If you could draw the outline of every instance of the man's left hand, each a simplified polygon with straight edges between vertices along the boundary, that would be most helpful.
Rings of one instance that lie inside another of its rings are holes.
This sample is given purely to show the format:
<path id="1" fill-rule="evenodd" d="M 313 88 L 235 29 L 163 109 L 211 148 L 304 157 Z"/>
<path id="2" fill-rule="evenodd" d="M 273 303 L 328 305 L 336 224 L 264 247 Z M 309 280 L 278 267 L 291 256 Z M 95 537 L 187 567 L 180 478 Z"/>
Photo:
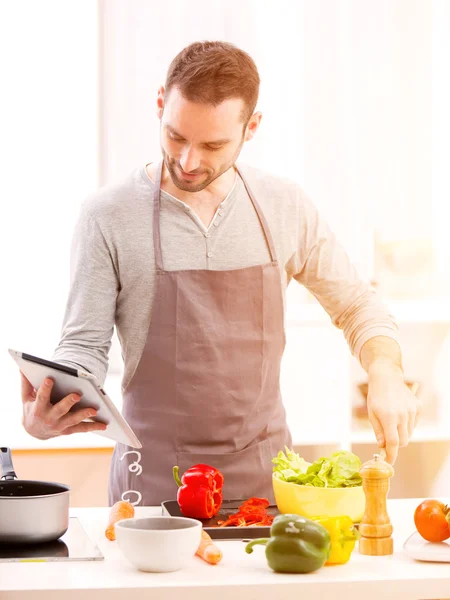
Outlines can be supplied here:
<path id="1" fill-rule="evenodd" d="M 369 386 L 367 403 L 369 418 L 377 439 L 378 447 L 386 449 L 386 461 L 393 465 L 397 458 L 399 447 L 407 446 L 419 419 L 423 404 L 411 391 L 405 383 L 402 375 L 399 371 L 386 369 L 377 369 L 372 372 L 369 371 Z"/>

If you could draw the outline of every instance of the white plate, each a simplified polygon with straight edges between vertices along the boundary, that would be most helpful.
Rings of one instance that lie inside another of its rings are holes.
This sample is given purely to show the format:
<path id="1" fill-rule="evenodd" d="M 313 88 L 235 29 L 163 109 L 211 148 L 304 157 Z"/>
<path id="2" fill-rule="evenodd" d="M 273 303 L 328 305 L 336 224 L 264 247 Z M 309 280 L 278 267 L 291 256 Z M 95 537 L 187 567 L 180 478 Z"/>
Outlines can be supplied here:
<path id="1" fill-rule="evenodd" d="M 450 539 L 443 542 L 428 542 L 417 532 L 415 532 L 407 539 L 403 547 L 405 553 L 414 559 L 422 561 L 441 562 L 450 562 Z"/>

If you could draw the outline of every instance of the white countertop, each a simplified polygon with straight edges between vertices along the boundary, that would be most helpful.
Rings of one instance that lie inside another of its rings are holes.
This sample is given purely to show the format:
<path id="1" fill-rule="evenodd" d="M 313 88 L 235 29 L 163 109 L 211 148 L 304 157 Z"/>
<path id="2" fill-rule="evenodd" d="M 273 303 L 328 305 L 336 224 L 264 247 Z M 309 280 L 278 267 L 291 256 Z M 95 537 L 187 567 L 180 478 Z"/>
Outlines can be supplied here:
<path id="1" fill-rule="evenodd" d="M 122 556 L 116 542 L 110 542 L 103 536 L 109 508 L 71 509 L 71 516 L 78 516 L 92 540 L 97 542 L 105 558 L 103 562 L 0 563 L 0 600 L 57 600 L 72 599 L 121 600 L 131 594 L 134 600 L 172 600 L 178 597 L 184 600 L 245 600 L 290 600 L 297 598 L 303 600 L 343 598 L 347 600 L 389 600 L 421 600 L 450 598 L 450 563 L 417 562 L 406 555 L 402 548 L 405 541 L 414 530 L 413 513 L 421 499 L 389 500 L 388 510 L 394 529 L 395 553 L 387 557 L 371 557 L 360 555 L 356 549 L 347 565 L 321 567 L 319 571 L 305 575 L 276 574 L 267 565 L 263 547 L 256 547 L 253 555 L 246 555 L 243 542 L 216 542 L 223 549 L 223 560 L 218 566 L 210 566 L 195 556 L 189 567 L 174 573 L 155 574 L 139 572 Z M 161 508 L 142 507 L 136 510 L 137 516 L 160 514 Z"/>

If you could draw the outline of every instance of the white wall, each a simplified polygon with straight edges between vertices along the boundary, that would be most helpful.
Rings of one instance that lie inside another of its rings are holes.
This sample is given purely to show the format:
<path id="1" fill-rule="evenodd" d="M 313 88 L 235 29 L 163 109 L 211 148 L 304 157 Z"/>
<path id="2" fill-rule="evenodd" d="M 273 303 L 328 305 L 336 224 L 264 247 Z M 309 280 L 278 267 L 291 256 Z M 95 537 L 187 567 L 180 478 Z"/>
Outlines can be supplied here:
<path id="1" fill-rule="evenodd" d="M 154 109 L 157 88 L 164 80 L 167 67 L 174 55 L 190 42 L 200 39 L 224 39 L 237 44 L 254 56 L 262 78 L 259 108 L 264 116 L 257 138 L 246 146 L 241 158 L 266 169 L 298 180 L 326 215 L 364 275 L 372 276 L 373 232 L 383 230 L 383 238 L 430 236 L 432 231 L 431 182 L 432 68 L 436 80 L 446 81 L 444 65 L 432 60 L 432 3 L 427 1 L 395 0 L 341 0 L 282 0 L 276 3 L 239 0 L 156 3 L 140 0 L 128 3 L 118 0 L 103 0 L 101 4 L 104 17 L 102 53 L 104 68 L 104 100 L 101 180 L 108 183 L 127 174 L 137 164 L 159 157 L 159 125 Z"/>
<path id="2" fill-rule="evenodd" d="M 8 347 L 43 356 L 51 356 L 58 342 L 66 302 L 69 280 L 69 253 L 72 231 L 80 202 L 98 186 L 98 142 L 97 95 L 98 81 L 97 42 L 98 28 L 96 3 L 91 0 L 79 0 L 75 3 L 43 0 L 2 3 L 0 23 L 0 53 L 2 64 L 2 92 L 0 98 L 0 212 L 0 315 L 0 367 L 2 396 L 0 402 L 0 443 L 14 442 L 11 432 L 19 430 L 21 405 L 19 389 L 19 373 L 7 351 Z"/>

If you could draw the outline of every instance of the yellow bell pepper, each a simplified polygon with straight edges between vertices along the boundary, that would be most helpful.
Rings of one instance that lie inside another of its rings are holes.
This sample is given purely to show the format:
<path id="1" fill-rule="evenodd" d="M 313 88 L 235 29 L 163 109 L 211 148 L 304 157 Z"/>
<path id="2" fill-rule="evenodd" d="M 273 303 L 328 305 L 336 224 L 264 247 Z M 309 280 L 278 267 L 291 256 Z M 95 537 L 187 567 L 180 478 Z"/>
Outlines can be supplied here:
<path id="1" fill-rule="evenodd" d="M 318 522 L 328 530 L 331 540 L 331 546 L 330 553 L 325 564 L 327 565 L 338 564 L 344 564 L 349 560 L 355 546 L 356 541 L 361 536 L 354 525 L 353 521 L 348 516 L 332 517 L 321 516 L 313 519 L 314 521 Z"/>

